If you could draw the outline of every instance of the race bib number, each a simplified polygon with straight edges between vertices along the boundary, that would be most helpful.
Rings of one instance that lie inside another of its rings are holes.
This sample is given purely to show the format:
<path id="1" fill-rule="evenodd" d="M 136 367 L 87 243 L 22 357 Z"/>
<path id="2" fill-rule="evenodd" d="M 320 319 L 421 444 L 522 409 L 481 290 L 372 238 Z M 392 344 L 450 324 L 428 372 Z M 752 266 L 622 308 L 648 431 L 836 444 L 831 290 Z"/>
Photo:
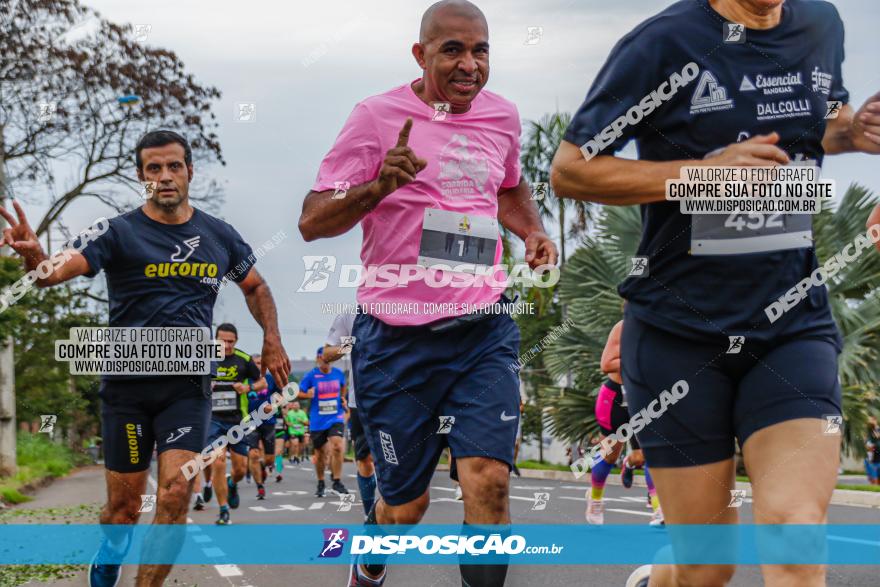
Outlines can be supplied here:
<path id="1" fill-rule="evenodd" d="M 212 395 L 212 411 L 219 412 L 230 411 L 234 411 L 238 409 L 237 402 L 237 393 L 234 391 L 214 391 Z"/>
<path id="2" fill-rule="evenodd" d="M 498 234 L 498 223 L 495 218 L 457 213 L 444 210 L 430 208 L 425 210 L 419 252 L 418 265 L 428 268 L 451 270 L 464 273 L 474 273 L 480 268 L 494 265 Z"/>
<path id="3" fill-rule="evenodd" d="M 743 214 L 737 213 L 728 215 L 709 214 L 691 215 L 691 254 L 696 256 L 707 255 L 728 255 L 766 252 L 813 247 L 812 228 L 812 216 L 808 214 L 763 214 L 753 213 Z"/>
<path id="4" fill-rule="evenodd" d="M 318 406 L 320 415 L 335 415 L 337 412 L 337 402 L 336 398 L 331 400 L 319 400 Z"/>
<path id="5" fill-rule="evenodd" d="M 276 419 L 275 430 L 278 431 L 283 431 L 285 428 L 285 424 L 282 420 L 278 419 L 277 421 Z"/>

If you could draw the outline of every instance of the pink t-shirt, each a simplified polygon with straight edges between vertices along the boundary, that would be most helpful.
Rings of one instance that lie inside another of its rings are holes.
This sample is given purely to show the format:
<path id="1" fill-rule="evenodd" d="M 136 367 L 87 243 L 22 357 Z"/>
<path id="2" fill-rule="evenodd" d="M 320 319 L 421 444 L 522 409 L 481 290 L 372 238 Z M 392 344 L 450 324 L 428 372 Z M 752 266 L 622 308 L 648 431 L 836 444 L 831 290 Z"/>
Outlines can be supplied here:
<path id="1" fill-rule="evenodd" d="M 416 275 L 426 209 L 432 208 L 468 216 L 459 226 L 467 227 L 477 216 L 497 219 L 499 189 L 516 187 L 520 181 L 520 118 L 513 103 L 492 92 L 481 90 L 465 114 L 440 113 L 417 97 L 409 83 L 369 98 L 357 104 L 321 165 L 312 190 L 323 191 L 360 185 L 376 179 L 387 151 L 395 146 L 400 130 L 409 116 L 413 119 L 408 145 L 427 165 L 414 182 L 393 192 L 362 220 L 363 238 L 361 253 L 364 280 L 358 289 L 357 299 L 366 312 L 391 325 L 418 325 L 473 311 L 480 306 L 496 302 L 504 289 L 504 276 L 496 272 L 492 280 L 476 279 L 477 286 L 453 287 L 454 283 L 474 282 L 473 275 L 452 274 L 452 285 L 443 270 L 426 269 L 424 277 L 408 281 L 405 286 L 388 286 L 389 277 L 403 274 Z M 503 247 L 496 228 L 494 265 L 500 262 Z"/>

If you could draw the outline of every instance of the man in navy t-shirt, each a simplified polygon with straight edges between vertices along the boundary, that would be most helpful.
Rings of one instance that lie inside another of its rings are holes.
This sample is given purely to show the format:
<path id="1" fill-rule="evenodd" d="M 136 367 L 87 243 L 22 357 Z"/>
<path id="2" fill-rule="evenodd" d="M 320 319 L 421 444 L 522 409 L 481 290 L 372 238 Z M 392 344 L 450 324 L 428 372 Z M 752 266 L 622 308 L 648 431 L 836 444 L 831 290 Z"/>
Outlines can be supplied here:
<path id="1" fill-rule="evenodd" d="M 341 481 L 341 476 L 344 448 L 344 427 L 346 406 L 346 381 L 344 373 L 323 359 L 323 346 L 317 349 L 316 367 L 306 374 L 300 383 L 300 392 L 297 396 L 302 399 L 310 399 L 309 426 L 315 454 L 315 469 L 317 476 L 317 497 L 323 497 L 325 492 L 324 471 L 329 456 L 332 479 L 332 489 L 339 493 L 349 493 Z M 327 445 L 329 445 L 329 455 L 327 455 Z"/>
<path id="2" fill-rule="evenodd" d="M 82 275 L 92 277 L 103 270 L 107 277 L 110 327 L 211 327 L 213 307 L 223 277 L 238 283 L 256 320 L 264 329 L 263 365 L 285 384 L 291 366 L 280 341 L 276 310 L 268 286 L 254 268 L 252 250 L 232 226 L 191 206 L 188 191 L 193 174 L 192 151 L 185 138 L 171 131 L 152 131 L 141 138 L 135 150 L 138 180 L 152 184 L 152 194 L 143 206 L 111 219 L 105 233 L 52 258 L 53 271 L 35 282 L 40 287 L 56 285 Z M 154 524 L 184 524 L 193 481 L 185 478 L 181 468 L 204 448 L 211 407 L 210 374 L 196 376 L 156 375 L 101 377 L 102 423 L 108 496 L 100 521 L 108 533 L 89 571 L 89 584 L 94 587 L 114 586 L 119 581 L 121 558 L 130 545 L 131 525 L 138 517 L 147 481 L 150 458 L 155 445 L 158 455 L 158 495 Z M 0 208 L 10 227 L 4 230 L 4 241 L 22 256 L 29 272 L 48 259 L 18 202 L 14 202 L 17 218 Z M 170 571 L 170 565 L 143 565 L 138 572 L 137 584 L 161 584 Z"/>
<path id="3" fill-rule="evenodd" d="M 678 399 L 637 431 L 669 524 L 735 523 L 737 509 L 728 507 L 734 471 L 734 442 L 739 441 L 753 485 L 756 523 L 822 523 L 836 478 L 839 456 L 839 436 L 823 434 L 827 416 L 840 414 L 841 398 L 836 359 L 842 346 L 824 285 L 809 288 L 799 302 L 781 313 L 766 310 L 819 267 L 813 244 L 811 216 L 802 214 L 682 214 L 679 203 L 666 201 L 666 180 L 678 179 L 684 166 L 821 166 L 824 155 L 848 152 L 880 153 L 880 94 L 871 98 L 856 113 L 842 79 L 844 30 L 838 12 L 830 2 L 805 0 L 683 0 L 642 23 L 617 43 L 573 118 L 554 160 L 550 182 L 560 196 L 612 205 L 641 205 L 642 237 L 637 253 L 639 267 L 618 289 L 627 302 L 622 337 L 621 365 L 631 415 L 653 405 L 662 391 L 672 389 Z M 733 572 L 731 565 L 654 568 L 651 584 L 724 584 Z M 825 580 L 821 566 L 764 566 L 766 583 L 819 584 Z M 626 160 L 615 154 L 634 139 L 639 160 Z M 808 445 L 812 459 L 790 457 Z M 649 568 L 631 582 L 642 586 Z"/>

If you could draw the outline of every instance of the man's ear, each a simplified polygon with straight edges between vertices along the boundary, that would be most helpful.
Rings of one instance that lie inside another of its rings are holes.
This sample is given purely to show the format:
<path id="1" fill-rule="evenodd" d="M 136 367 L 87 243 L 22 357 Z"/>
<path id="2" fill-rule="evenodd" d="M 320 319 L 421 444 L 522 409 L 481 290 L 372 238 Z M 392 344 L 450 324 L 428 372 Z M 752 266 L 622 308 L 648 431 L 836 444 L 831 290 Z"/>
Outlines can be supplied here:
<path id="1" fill-rule="evenodd" d="M 412 49 L 412 54 L 421 69 L 424 70 L 426 69 L 425 54 L 425 46 L 418 42 L 413 44 Z"/>
<path id="2" fill-rule="evenodd" d="M 137 171 L 137 176 L 140 182 L 141 181 L 145 181 L 144 173 L 142 168 L 138 168 Z"/>
<path id="3" fill-rule="evenodd" d="M 193 167 L 192 163 L 187 165 L 188 174 L 188 178 L 190 182 L 192 181 L 194 174 Z"/>

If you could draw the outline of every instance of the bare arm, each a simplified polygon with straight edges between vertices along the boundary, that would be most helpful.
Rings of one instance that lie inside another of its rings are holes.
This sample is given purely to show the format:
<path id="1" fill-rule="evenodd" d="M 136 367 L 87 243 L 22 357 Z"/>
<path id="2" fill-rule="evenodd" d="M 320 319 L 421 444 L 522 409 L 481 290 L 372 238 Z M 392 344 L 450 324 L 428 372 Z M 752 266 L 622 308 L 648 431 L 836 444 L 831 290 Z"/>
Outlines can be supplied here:
<path id="1" fill-rule="evenodd" d="M 563 140 L 556 153 L 551 169 L 551 185 L 558 196 L 610 205 L 633 205 L 665 201 L 665 183 L 667 179 L 679 178 L 682 166 L 761 166 L 784 165 L 790 162 L 787 154 L 776 146 L 780 135 L 772 133 L 768 135 L 759 135 L 745 141 L 727 146 L 722 152 L 706 159 L 659 162 L 639 160 L 630 160 L 608 155 L 600 155 L 588 160 L 576 145 Z"/>
<path id="2" fill-rule="evenodd" d="M 305 199 L 298 227 L 305 241 L 310 242 L 319 238 L 327 238 L 337 236 L 345 233 L 359 223 L 384 197 L 379 193 L 375 181 L 348 189 L 343 199 L 333 199 L 334 190 L 329 190 L 321 192 L 310 191 Z"/>
<path id="3" fill-rule="evenodd" d="M 822 142 L 823 148 L 827 154 L 836 154 L 852 152 L 860 152 L 872 154 L 880 154 L 880 91 L 869 98 L 857 113 L 848 103 L 842 106 L 836 118 L 828 119 Z"/>
<path id="4" fill-rule="evenodd" d="M 525 260 L 533 268 L 547 264 L 555 266 L 558 254 L 556 247 L 552 240 L 546 235 L 537 207 L 531 197 L 529 185 L 522 178 L 520 183 L 514 187 L 500 190 L 498 194 L 498 219 L 501 224 L 522 239 L 526 246 Z"/>
<path id="5" fill-rule="evenodd" d="M 46 255 L 36 235 L 30 226 L 23 210 L 17 201 L 12 201 L 17 217 L 13 217 L 5 208 L 0 207 L 0 213 L 8 223 L 10 227 L 4 229 L 2 244 L 8 245 L 22 257 L 25 263 L 26 272 L 34 271 L 41 263 L 48 261 L 50 269 L 48 276 L 42 278 L 37 276 L 34 282 L 38 287 L 47 287 L 59 284 L 89 272 L 90 268 L 88 262 L 80 252 L 71 249 L 67 249 L 55 254 L 50 257 Z"/>
<path id="6" fill-rule="evenodd" d="M 619 321 L 610 332 L 600 359 L 600 366 L 601 370 L 617 383 L 621 383 L 621 378 L 620 347 L 623 321 Z"/>
<path id="7" fill-rule="evenodd" d="M 325 361 L 330 362 L 334 362 L 345 356 L 341 349 L 343 347 L 339 346 L 325 344 L 323 351 L 323 357 Z"/>
<path id="8" fill-rule="evenodd" d="M 290 364 L 289 359 L 282 345 L 278 324 L 276 307 L 268 286 L 255 268 L 251 268 L 244 280 L 238 284 L 244 294 L 247 305 L 252 315 L 262 328 L 264 333 L 263 342 L 261 376 L 268 370 L 273 376 L 280 387 L 287 385 L 290 371 Z"/>

